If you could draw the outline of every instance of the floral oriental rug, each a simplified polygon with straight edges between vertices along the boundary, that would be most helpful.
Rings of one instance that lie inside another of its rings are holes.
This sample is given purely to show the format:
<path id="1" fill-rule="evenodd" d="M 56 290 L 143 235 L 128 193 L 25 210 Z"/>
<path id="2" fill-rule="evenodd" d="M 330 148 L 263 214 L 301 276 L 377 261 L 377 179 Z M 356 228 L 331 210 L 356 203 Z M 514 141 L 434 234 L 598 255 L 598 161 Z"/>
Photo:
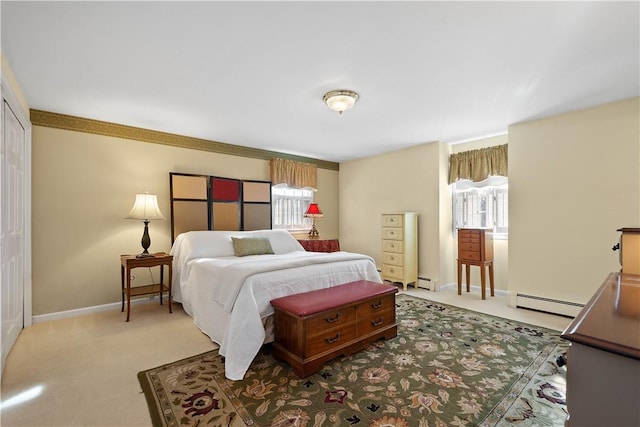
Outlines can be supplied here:
<path id="1" fill-rule="evenodd" d="M 558 366 L 556 360 L 566 352 L 568 345 L 555 331 L 399 294 L 396 299 L 398 335 L 395 339 L 377 341 L 361 352 L 329 362 L 316 374 L 304 379 L 298 378 L 286 364 L 274 361 L 267 345 L 255 359 L 242 381 L 231 381 L 224 378 L 224 360 L 216 350 L 138 373 L 138 377 L 147 400 L 154 426 L 252 426 L 295 427 L 364 426 L 380 427 L 493 426 L 563 426 L 566 417 L 565 394 L 565 368 Z"/>

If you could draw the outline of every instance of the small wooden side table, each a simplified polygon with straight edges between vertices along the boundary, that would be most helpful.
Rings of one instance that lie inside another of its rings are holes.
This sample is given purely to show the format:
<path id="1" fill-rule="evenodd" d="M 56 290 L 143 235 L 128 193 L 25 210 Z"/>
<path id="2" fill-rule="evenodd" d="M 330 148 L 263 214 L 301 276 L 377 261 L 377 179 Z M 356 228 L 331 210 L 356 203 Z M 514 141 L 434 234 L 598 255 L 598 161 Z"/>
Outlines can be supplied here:
<path id="1" fill-rule="evenodd" d="M 479 266 L 481 270 L 481 298 L 486 300 L 486 277 L 485 268 L 488 267 L 489 271 L 490 295 L 494 297 L 494 281 L 493 260 L 487 261 L 474 261 L 457 259 L 457 275 L 458 295 L 461 295 L 462 282 L 461 284 L 462 276 L 462 265 L 465 264 L 466 291 L 470 293 L 470 266 L 472 265 Z"/>
<path id="2" fill-rule="evenodd" d="M 163 305 L 163 293 L 168 291 L 168 298 L 169 312 L 172 313 L 171 301 L 172 291 L 172 266 L 173 256 L 166 253 L 156 253 L 149 257 L 137 258 L 137 255 L 121 255 L 121 270 L 122 312 L 124 312 L 125 302 L 126 295 L 127 315 L 126 321 L 128 322 L 130 318 L 130 302 L 131 296 L 136 296 L 154 294 L 159 294 L 160 300 L 160 304 Z M 160 267 L 160 282 L 141 286 L 131 287 L 131 270 L 135 268 L 146 267 Z M 165 264 L 168 268 L 168 278 L 166 286 L 164 283 L 164 268 Z"/>
<path id="3" fill-rule="evenodd" d="M 339 240 L 337 239 L 298 239 L 299 242 L 303 247 L 306 251 L 313 252 L 335 252 L 340 251 Z"/>
<path id="4" fill-rule="evenodd" d="M 458 295 L 461 295 L 462 264 L 465 264 L 466 287 L 466 291 L 470 292 L 470 265 L 480 266 L 481 271 L 481 295 L 483 300 L 486 299 L 486 277 L 485 268 L 489 267 L 490 295 L 494 297 L 493 250 L 493 237 L 491 229 L 466 229 L 462 228 L 458 230 L 458 248 L 457 275 Z"/>

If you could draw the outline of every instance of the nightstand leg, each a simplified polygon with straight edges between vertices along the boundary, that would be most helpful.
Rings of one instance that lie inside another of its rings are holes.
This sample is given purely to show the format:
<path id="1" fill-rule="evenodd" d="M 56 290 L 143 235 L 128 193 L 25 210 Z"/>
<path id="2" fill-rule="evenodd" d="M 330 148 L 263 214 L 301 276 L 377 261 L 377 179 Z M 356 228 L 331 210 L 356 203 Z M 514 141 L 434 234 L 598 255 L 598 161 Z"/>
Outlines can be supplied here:
<path id="1" fill-rule="evenodd" d="M 126 270 L 126 287 L 127 307 L 127 315 L 126 322 L 129 322 L 130 316 L 130 305 L 131 285 L 131 277 L 130 270 L 128 267 Z"/>
<path id="2" fill-rule="evenodd" d="M 164 273 L 164 265 L 160 265 L 160 301 L 161 307 L 163 304 L 163 295 Z"/>
<path id="3" fill-rule="evenodd" d="M 125 276 L 124 266 L 121 265 L 121 289 L 122 305 L 121 312 L 124 312 L 124 307 L 125 301 L 124 303 L 125 295 L 125 287 L 124 274 Z"/>
<path id="4" fill-rule="evenodd" d="M 168 289 L 169 289 L 168 294 L 168 298 L 169 310 L 171 314 L 172 312 L 172 265 L 173 264 L 169 263 L 168 268 Z"/>

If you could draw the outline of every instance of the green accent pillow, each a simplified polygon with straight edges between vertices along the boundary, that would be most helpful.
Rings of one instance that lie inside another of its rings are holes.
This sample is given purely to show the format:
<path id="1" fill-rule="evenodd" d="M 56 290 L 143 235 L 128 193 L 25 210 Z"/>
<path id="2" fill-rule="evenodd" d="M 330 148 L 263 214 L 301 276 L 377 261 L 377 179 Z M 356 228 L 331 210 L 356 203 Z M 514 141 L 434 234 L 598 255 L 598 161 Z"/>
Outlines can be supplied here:
<path id="1" fill-rule="evenodd" d="M 267 237 L 245 238 L 241 238 L 231 237 L 234 249 L 235 255 L 239 257 L 253 255 L 274 254 L 268 238 Z"/>

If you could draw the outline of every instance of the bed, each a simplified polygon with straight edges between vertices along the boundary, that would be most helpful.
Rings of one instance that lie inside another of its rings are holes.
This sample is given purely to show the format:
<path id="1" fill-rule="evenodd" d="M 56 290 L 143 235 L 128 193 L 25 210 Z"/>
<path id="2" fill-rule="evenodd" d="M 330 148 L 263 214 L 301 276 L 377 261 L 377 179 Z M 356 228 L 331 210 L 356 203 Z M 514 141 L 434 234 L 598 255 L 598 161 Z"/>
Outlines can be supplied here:
<path id="1" fill-rule="evenodd" d="M 366 280 L 382 283 L 373 259 L 366 255 L 347 252 L 320 253 L 308 252 L 286 230 L 257 230 L 253 231 L 192 231 L 180 234 L 176 239 L 171 250 L 173 257 L 173 300 L 182 304 L 197 326 L 215 342 L 220 345 L 220 354 L 225 357 L 225 376 L 232 380 L 241 380 L 263 343 L 273 342 L 272 308 L 270 301 L 276 298 L 302 292 L 331 287 L 358 280 Z M 263 246 L 266 240 L 272 253 L 264 253 L 241 246 L 246 242 Z"/>

